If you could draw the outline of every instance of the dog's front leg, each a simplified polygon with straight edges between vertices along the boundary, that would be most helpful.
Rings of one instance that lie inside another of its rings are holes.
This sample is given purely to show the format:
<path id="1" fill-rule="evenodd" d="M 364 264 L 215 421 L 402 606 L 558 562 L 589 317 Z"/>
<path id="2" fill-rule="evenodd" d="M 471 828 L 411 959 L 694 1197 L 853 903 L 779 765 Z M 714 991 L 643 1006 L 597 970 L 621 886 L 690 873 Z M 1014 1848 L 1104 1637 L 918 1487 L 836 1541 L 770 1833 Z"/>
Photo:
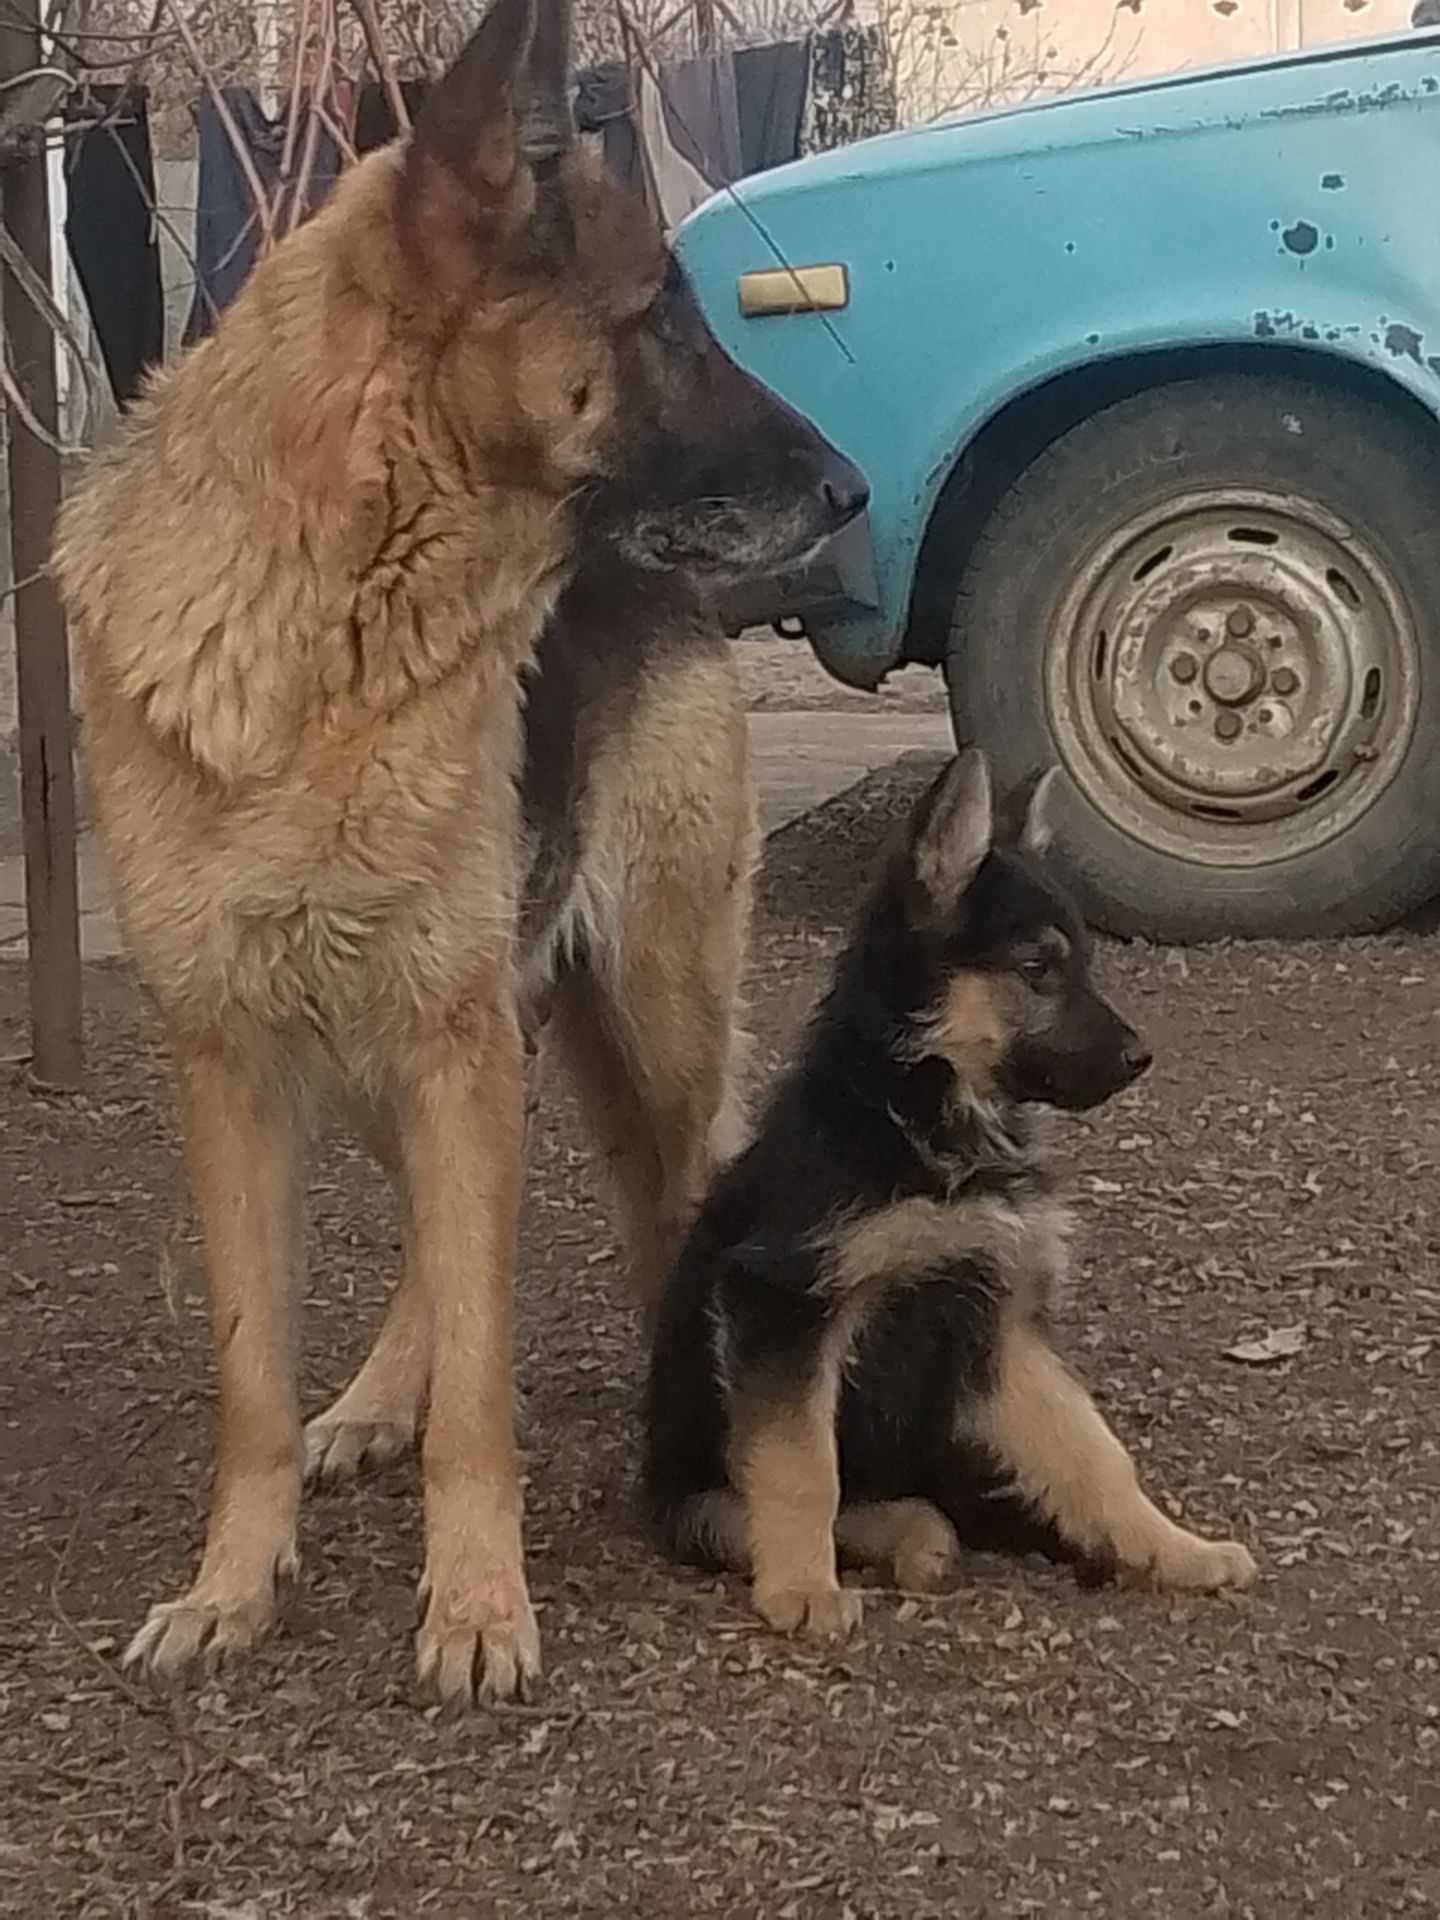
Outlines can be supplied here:
<path id="1" fill-rule="evenodd" d="M 360 1135 L 397 1190 L 405 1220 L 405 1257 L 398 1285 L 377 1336 L 363 1364 L 340 1397 L 305 1426 L 306 1474 L 321 1480 L 341 1480 L 365 1466 L 387 1464 L 413 1444 L 422 1413 L 430 1375 L 431 1335 L 428 1298 L 414 1264 L 414 1235 L 410 1223 L 411 1210 L 394 1112 L 388 1107 L 358 1110 L 355 1121 Z M 525 1136 L 527 1147 L 538 1109 L 540 1073 L 538 1051 L 526 1048 Z"/>
<path id="2" fill-rule="evenodd" d="M 429 1380 L 431 1344 L 428 1297 L 415 1263 L 415 1232 L 398 1122 L 392 1103 L 357 1104 L 352 1113 L 357 1132 L 393 1185 L 402 1214 L 404 1254 L 399 1282 L 376 1339 L 359 1371 L 336 1401 L 305 1426 L 306 1473 L 320 1480 L 336 1480 L 357 1472 L 362 1466 L 384 1464 L 412 1446 L 419 1426 Z"/>
<path id="3" fill-rule="evenodd" d="M 206 1545 L 197 1578 L 181 1600 L 156 1606 L 127 1651 L 127 1659 L 168 1676 L 207 1648 L 222 1651 L 246 1647 L 268 1627 L 274 1615 L 277 1574 L 293 1572 L 302 1468 L 295 1345 L 303 1143 L 299 1102 L 281 1067 L 259 1046 L 183 1049 L 178 1064 L 185 1145 L 207 1262 L 219 1389 L 217 1454 Z"/>
<path id="4" fill-rule="evenodd" d="M 1167 1518 L 1143 1492 L 1132 1460 L 1085 1390 L 1033 1326 L 1018 1316 L 1002 1329 L 994 1382 L 973 1423 L 974 1435 L 997 1455 L 1022 1498 L 1056 1527 L 1062 1538 L 1089 1560 L 1113 1566 L 1121 1583 L 1171 1591 L 1249 1587 L 1256 1565 L 1240 1543 L 1203 1539 Z"/>
<path id="5" fill-rule="evenodd" d="M 522 1047 L 513 1005 L 502 1003 L 488 1009 L 471 1008 L 421 1055 L 401 1089 L 397 1111 L 411 1215 L 413 1268 L 428 1303 L 432 1351 L 431 1395 L 423 1452 L 426 1518 L 425 1613 L 418 1640 L 418 1667 L 446 1700 L 503 1699 L 522 1692 L 539 1673 L 539 1645 L 523 1572 L 520 1493 L 513 1410 L 513 1291 L 524 1125 Z"/>
<path id="6" fill-rule="evenodd" d="M 842 1587 L 838 1579 L 835 1532 L 841 1499 L 836 1431 L 839 1374 L 831 1358 L 817 1353 L 806 1378 L 757 1377 L 736 1381 L 732 1406 L 732 1474 L 743 1505 L 754 1608 L 771 1628 L 784 1633 L 802 1632 L 831 1638 L 848 1634 L 860 1622 L 861 1597 Z"/>

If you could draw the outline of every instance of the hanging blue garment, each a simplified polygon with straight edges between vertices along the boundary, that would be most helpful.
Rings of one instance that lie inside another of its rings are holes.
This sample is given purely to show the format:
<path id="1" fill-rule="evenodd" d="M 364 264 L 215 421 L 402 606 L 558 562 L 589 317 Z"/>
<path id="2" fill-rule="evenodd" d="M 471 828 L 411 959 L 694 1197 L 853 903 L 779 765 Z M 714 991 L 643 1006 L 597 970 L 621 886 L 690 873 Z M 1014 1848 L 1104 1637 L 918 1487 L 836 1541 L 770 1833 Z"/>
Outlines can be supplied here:
<path id="1" fill-rule="evenodd" d="M 809 39 L 740 49 L 733 55 L 741 166 L 743 174 L 751 174 L 795 160 L 801 151 L 801 130 L 805 112 L 810 66 Z"/>
<path id="2" fill-rule="evenodd" d="M 222 122 L 214 98 L 206 94 L 196 109 L 199 151 L 195 249 L 198 281 L 183 339 L 187 345 L 207 335 L 248 276 L 258 254 L 263 226 L 243 165 Z M 270 202 L 277 231 L 287 230 L 298 182 L 280 179 L 286 132 L 285 121 L 271 121 L 249 88 L 225 87 L 222 96 Z M 323 200 L 341 169 L 341 157 L 333 137 L 322 129 L 316 142 L 315 158 L 306 187 L 305 212 L 311 211 Z M 295 146 L 292 168 L 297 173 L 302 165 L 306 139 L 303 131 Z"/>

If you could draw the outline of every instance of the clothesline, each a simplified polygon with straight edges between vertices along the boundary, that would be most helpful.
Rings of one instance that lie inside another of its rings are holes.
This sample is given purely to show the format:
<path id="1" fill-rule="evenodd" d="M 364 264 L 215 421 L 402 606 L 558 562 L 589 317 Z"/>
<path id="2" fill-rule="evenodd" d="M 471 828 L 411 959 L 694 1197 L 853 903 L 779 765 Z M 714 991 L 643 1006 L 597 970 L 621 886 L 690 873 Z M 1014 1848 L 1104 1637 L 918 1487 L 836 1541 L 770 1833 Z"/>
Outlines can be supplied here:
<path id="1" fill-rule="evenodd" d="M 595 142 L 610 170 L 650 200 L 669 229 L 713 190 L 806 153 L 839 146 L 895 126 L 895 91 L 878 28 L 846 25 L 775 44 L 636 68 L 612 61 L 576 74 L 576 118 L 581 137 Z M 202 95 L 195 105 L 198 164 L 194 245 L 195 288 L 181 336 L 186 344 L 204 336 L 241 286 L 257 258 L 265 233 L 251 178 L 259 177 L 276 231 L 320 204 L 343 168 L 347 149 L 362 155 L 392 138 L 397 128 L 387 88 L 379 82 L 333 88 L 300 179 L 285 116 L 266 115 L 254 90 L 236 85 Z M 155 173 L 146 90 L 91 88 L 106 117 L 68 136 L 66 239 L 115 400 L 126 406 L 168 347 L 157 228 Z M 405 106 L 413 119 L 427 84 L 419 79 L 401 84 Z M 244 141 L 245 155 L 236 152 L 231 127 Z"/>

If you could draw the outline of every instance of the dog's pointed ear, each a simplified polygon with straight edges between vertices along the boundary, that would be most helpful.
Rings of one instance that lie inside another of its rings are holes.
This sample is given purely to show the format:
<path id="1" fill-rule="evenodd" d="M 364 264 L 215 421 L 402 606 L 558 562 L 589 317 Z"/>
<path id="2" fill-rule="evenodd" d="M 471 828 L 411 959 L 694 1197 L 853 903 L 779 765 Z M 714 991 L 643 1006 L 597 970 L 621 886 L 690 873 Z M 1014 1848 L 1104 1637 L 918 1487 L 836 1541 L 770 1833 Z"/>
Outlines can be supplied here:
<path id="1" fill-rule="evenodd" d="M 399 241 L 416 268 L 416 298 L 474 297 L 484 278 L 527 249 L 536 200 L 532 161 L 558 154 L 560 105 L 568 116 L 568 79 L 556 81 L 557 62 L 568 62 L 568 7 L 564 0 L 538 0 L 545 12 L 542 46 L 545 68 L 543 95 L 536 93 L 531 49 L 537 35 L 536 0 L 495 0 L 453 63 L 426 96 L 409 143 L 395 204 Z"/>
<path id="2" fill-rule="evenodd" d="M 1002 826 L 996 837 L 1004 843 L 1017 846 L 1027 852 L 1040 855 L 1047 851 L 1054 836 L 1053 803 L 1059 776 L 1059 767 L 1052 765 L 1032 774 L 1007 796 Z"/>
<path id="3" fill-rule="evenodd" d="M 416 120 L 408 157 L 413 169 L 436 168 L 473 190 L 501 190 L 509 184 L 519 164 L 518 118 L 528 86 L 529 51 L 534 29 L 533 0 L 495 0 L 445 73 L 428 92 Z"/>
<path id="4" fill-rule="evenodd" d="M 990 774 L 984 754 L 974 747 L 962 750 L 921 800 L 912 825 L 910 851 L 912 871 L 932 908 L 941 916 L 952 911 L 975 878 L 993 843 L 994 815 Z"/>

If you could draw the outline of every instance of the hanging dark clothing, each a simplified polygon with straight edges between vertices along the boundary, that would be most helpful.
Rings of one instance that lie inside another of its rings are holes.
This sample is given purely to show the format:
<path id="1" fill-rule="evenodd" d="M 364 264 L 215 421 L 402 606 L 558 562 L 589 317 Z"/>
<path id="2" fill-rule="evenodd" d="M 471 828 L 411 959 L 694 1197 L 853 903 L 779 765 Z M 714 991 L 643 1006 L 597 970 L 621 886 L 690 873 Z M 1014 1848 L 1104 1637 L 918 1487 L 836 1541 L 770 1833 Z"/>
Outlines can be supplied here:
<path id="1" fill-rule="evenodd" d="M 739 49 L 734 55 L 734 65 L 741 167 L 746 175 L 787 163 L 798 157 L 807 96 L 810 65 L 810 43 L 806 40 Z"/>
<path id="2" fill-rule="evenodd" d="M 575 111 L 577 130 L 583 134 L 598 134 L 602 143 L 602 151 L 607 171 L 637 195 L 645 194 L 646 178 L 639 140 L 632 113 L 632 92 L 629 72 L 622 62 L 610 62 L 578 72 Z"/>
<path id="3" fill-rule="evenodd" d="M 668 137 L 675 150 L 716 186 L 799 157 L 812 64 L 812 38 L 744 49 L 731 54 L 670 64 L 660 70 L 659 87 Z M 642 148 L 631 73 L 624 63 L 615 60 L 577 73 L 576 122 L 580 133 L 600 136 L 607 171 L 633 191 L 653 198 Z M 828 74 L 837 63 L 831 57 L 826 68 Z"/>
<path id="4" fill-rule="evenodd" d="M 361 86 L 357 99 L 353 139 L 357 155 L 362 155 L 388 143 L 398 135 L 398 129 L 387 90 L 381 82 L 367 81 Z M 424 78 L 400 81 L 400 90 L 412 127 L 430 83 Z"/>
<path id="5" fill-rule="evenodd" d="M 106 114 L 103 123 L 66 136 L 67 204 L 65 236 L 116 403 L 123 408 L 138 396 L 146 370 L 164 357 L 164 307 L 160 259 L 154 221 L 156 189 L 145 89 L 93 86 L 87 89 L 85 102 Z"/>
<path id="6" fill-rule="evenodd" d="M 578 72 L 575 117 L 579 133 L 600 136 L 606 169 L 631 191 L 648 199 L 668 228 L 709 190 L 739 177 L 743 165 L 733 56 L 727 54 L 665 65 L 655 76 L 642 69 L 634 77 L 622 62 L 610 62 Z"/>
<path id="7" fill-rule="evenodd" d="M 715 188 L 739 178 L 742 168 L 734 55 L 727 53 L 669 63 L 660 70 L 659 86 L 670 138 L 676 150 Z"/>
<path id="8" fill-rule="evenodd" d="M 184 336 L 186 345 L 205 336 L 248 276 L 258 254 L 263 227 L 246 174 L 211 96 L 205 95 L 197 108 L 199 158 L 195 247 L 198 282 Z M 285 122 L 270 120 L 248 88 L 226 86 L 222 95 L 268 198 L 277 230 L 286 231 L 299 181 L 280 179 L 286 136 Z M 341 169 L 341 154 L 331 134 L 320 129 L 305 194 L 305 211 L 312 211 L 323 200 Z M 307 136 L 304 129 L 295 143 L 292 167 L 297 174 L 302 165 Z"/>

